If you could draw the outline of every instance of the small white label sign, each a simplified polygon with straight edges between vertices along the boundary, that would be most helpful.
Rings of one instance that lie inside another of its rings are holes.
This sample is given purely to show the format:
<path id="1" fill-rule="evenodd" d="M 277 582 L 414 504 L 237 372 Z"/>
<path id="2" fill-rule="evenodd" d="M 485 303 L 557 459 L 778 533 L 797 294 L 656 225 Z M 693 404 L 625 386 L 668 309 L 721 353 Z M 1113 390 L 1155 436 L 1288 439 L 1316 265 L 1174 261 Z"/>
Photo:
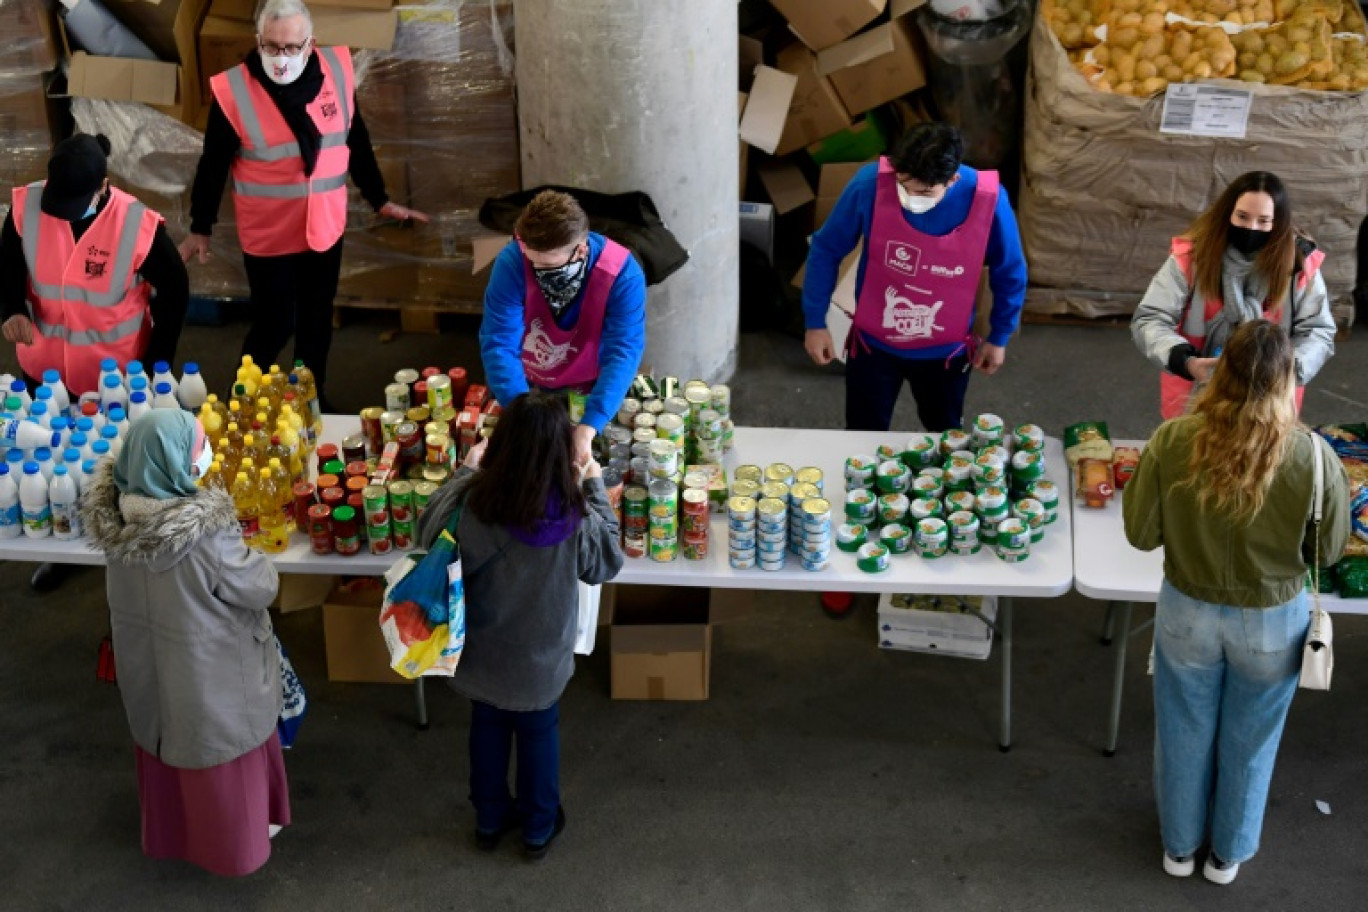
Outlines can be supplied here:
<path id="1" fill-rule="evenodd" d="M 1159 131 L 1165 133 L 1239 139 L 1245 137 L 1253 93 L 1247 90 L 1198 84 L 1181 83 L 1168 85 Z"/>

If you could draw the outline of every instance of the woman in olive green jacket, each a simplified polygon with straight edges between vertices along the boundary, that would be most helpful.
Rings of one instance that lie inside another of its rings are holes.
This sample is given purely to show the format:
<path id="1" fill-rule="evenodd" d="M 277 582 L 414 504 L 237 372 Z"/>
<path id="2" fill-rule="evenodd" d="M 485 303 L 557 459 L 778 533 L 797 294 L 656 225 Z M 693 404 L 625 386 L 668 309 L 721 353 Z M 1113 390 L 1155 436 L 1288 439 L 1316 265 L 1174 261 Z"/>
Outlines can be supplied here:
<path id="1" fill-rule="evenodd" d="M 1123 512 L 1128 540 L 1140 550 L 1165 549 L 1164 578 L 1156 610 L 1154 687 L 1156 722 L 1155 781 L 1166 872 L 1185 877 L 1195 870 L 1194 854 L 1210 843 L 1204 876 L 1220 885 L 1234 881 L 1239 865 L 1256 853 L 1278 743 L 1296 685 L 1309 614 L 1305 584 L 1309 564 L 1331 565 L 1340 558 L 1350 533 L 1348 484 L 1344 469 L 1326 443 L 1298 423 L 1295 402 L 1295 352 L 1287 330 L 1267 321 L 1250 321 L 1233 331 L 1208 385 L 1198 394 L 1188 415 L 1167 422 L 1156 431 L 1123 495 Z M 1317 536 L 1310 529 L 1316 459 L 1323 463 L 1322 522 Z"/>

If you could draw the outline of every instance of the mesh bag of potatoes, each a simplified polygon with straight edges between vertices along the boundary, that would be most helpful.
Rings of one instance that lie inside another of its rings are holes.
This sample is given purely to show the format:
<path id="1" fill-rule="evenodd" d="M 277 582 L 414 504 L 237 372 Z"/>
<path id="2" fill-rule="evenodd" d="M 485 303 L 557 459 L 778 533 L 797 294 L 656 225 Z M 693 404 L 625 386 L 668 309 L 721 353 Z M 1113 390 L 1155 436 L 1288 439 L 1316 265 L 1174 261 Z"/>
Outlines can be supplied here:
<path id="1" fill-rule="evenodd" d="M 1165 90 L 1170 83 L 1234 76 L 1237 54 L 1229 36 L 1221 28 L 1197 28 L 1163 25 L 1161 15 L 1157 25 L 1149 16 L 1131 12 L 1121 14 L 1107 22 L 1107 39 L 1089 53 L 1087 62 L 1078 69 L 1099 89 L 1117 94 L 1146 97 Z"/>
<path id="2" fill-rule="evenodd" d="M 1334 73 L 1330 26 L 1326 18 L 1304 10 L 1276 27 L 1264 29 L 1249 29 L 1236 34 L 1231 40 L 1237 52 L 1238 77 L 1245 82 L 1281 85 L 1294 85 L 1308 81 L 1328 81 Z"/>
<path id="3" fill-rule="evenodd" d="M 1357 91 L 1368 89 L 1368 44 L 1359 36 L 1345 35 L 1332 38 L 1332 56 L 1334 67 L 1330 77 L 1322 81 L 1310 80 L 1300 83 L 1301 88 L 1329 91 Z"/>
<path id="4" fill-rule="evenodd" d="M 1098 42 L 1095 32 L 1098 19 L 1095 0 L 1044 0 L 1042 7 L 1042 15 L 1064 48 L 1072 50 L 1095 46 Z"/>
<path id="5" fill-rule="evenodd" d="M 1304 14 L 1322 18 L 1333 24 L 1339 24 L 1345 15 L 1345 0 L 1276 0 L 1275 5 L 1278 20 L 1283 21 L 1292 19 Z M 1356 0 L 1349 1 L 1356 6 Z"/>
<path id="6" fill-rule="evenodd" d="M 1189 22 L 1212 25 L 1222 23 L 1237 26 L 1246 26 L 1261 23 L 1266 25 L 1274 23 L 1276 13 L 1274 0 L 1175 0 L 1169 10 Z"/>

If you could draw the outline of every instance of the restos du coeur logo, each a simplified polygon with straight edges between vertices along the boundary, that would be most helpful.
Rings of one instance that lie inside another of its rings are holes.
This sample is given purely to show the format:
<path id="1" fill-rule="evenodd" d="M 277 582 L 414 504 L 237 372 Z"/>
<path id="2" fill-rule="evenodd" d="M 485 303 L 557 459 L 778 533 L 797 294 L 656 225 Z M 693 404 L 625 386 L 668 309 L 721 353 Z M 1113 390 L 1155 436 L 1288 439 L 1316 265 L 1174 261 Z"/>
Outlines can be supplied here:
<path id="1" fill-rule="evenodd" d="M 887 267 L 910 276 L 915 276 L 920 265 L 921 251 L 918 247 L 899 241 L 891 240 L 887 243 L 885 262 Z"/>
<path id="2" fill-rule="evenodd" d="M 957 278 L 963 275 L 966 269 L 961 265 L 953 268 L 937 265 L 932 265 L 928 268 L 932 275 L 945 278 Z"/>

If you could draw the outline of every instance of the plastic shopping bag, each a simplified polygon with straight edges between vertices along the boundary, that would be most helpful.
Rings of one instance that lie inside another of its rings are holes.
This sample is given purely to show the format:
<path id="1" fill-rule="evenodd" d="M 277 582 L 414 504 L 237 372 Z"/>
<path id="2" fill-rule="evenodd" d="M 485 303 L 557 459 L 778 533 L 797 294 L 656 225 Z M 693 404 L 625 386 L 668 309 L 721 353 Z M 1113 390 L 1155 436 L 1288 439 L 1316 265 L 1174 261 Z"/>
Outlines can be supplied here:
<path id="1" fill-rule="evenodd" d="M 386 586 L 379 621 L 391 658 L 391 667 L 402 676 L 411 679 L 423 676 L 451 676 L 458 665 L 465 639 L 465 601 L 460 555 L 454 535 L 462 511 L 458 506 L 452 518 L 430 551 L 405 554 L 385 574 Z"/>
<path id="2" fill-rule="evenodd" d="M 601 592 L 601 586 L 579 582 L 577 586 L 578 596 L 578 605 L 577 628 L 574 649 L 575 654 L 588 655 L 592 653 L 595 645 L 598 622 Z"/>
<path id="3" fill-rule="evenodd" d="M 277 728 L 281 746 L 284 750 L 291 748 L 295 741 L 307 707 L 307 699 L 303 686 L 290 661 L 278 637 L 275 638 L 280 657 L 281 677 L 283 701 Z"/>

